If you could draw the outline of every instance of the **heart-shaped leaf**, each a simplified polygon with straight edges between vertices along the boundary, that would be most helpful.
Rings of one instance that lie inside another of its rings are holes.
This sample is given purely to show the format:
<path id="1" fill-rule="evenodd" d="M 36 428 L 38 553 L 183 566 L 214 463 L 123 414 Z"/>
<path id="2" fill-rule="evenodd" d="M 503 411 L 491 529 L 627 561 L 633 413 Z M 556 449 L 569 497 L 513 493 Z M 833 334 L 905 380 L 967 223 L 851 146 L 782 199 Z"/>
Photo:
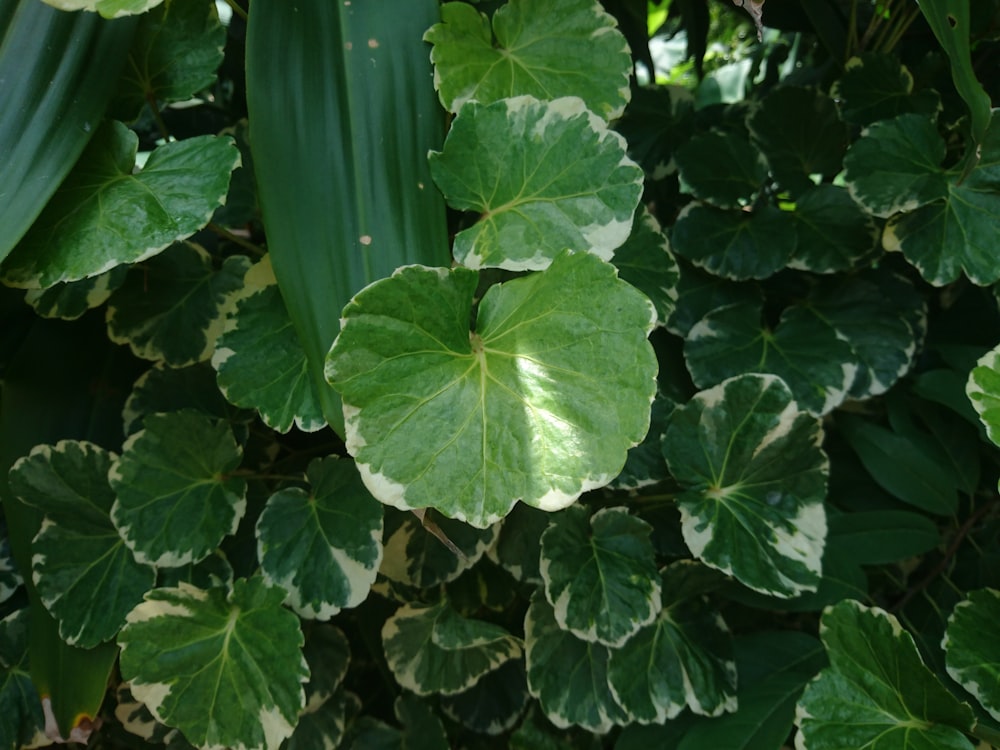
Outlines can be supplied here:
<path id="1" fill-rule="evenodd" d="M 240 464 L 241 452 L 228 425 L 196 412 L 184 411 L 174 413 L 147 415 L 145 428 L 131 436 L 124 445 L 121 458 L 111 469 L 109 477 L 118 499 L 110 511 L 113 522 L 138 561 L 160 567 L 176 567 L 205 558 L 215 549 L 226 535 L 234 532 L 246 509 L 245 480 L 227 475 Z"/>
<path id="2" fill-rule="evenodd" d="M 548 270 L 489 288 L 479 304 L 475 332 L 468 329 L 478 274 L 472 271 L 407 267 L 361 291 L 343 312 L 343 328 L 327 359 L 327 377 L 344 397 L 347 450 L 354 456 L 367 487 L 377 499 L 403 509 L 431 507 L 483 529 L 507 514 L 517 500 L 549 511 L 568 506 L 585 490 L 604 485 L 620 472 L 629 447 L 640 442 L 648 427 L 649 411 L 655 388 L 656 361 L 646 337 L 656 317 L 649 300 L 616 276 L 614 268 L 588 253 L 566 254 L 556 259 Z"/>
<path id="3" fill-rule="evenodd" d="M 453 250 L 456 260 L 469 268 L 498 267 L 511 270 L 544 269 L 565 249 L 587 250 L 606 260 L 627 239 L 642 190 L 643 171 L 626 156 L 626 142 L 585 106 L 583 100 L 571 96 L 545 102 L 526 95 L 486 104 L 471 102 L 463 106 L 451 126 L 442 151 L 430 153 L 431 175 L 451 207 L 480 213 L 477 223 L 457 234 Z"/>
<path id="4" fill-rule="evenodd" d="M 121 675 L 131 682 L 132 693 L 147 706 L 157 720 L 180 730 L 188 741 L 200 748 L 220 748 L 277 750 L 282 740 L 291 735 L 304 701 L 303 685 L 309 674 L 302 652 L 303 638 L 296 615 L 281 606 L 286 593 L 280 588 L 267 586 L 260 578 L 236 581 L 230 595 L 223 589 L 202 590 L 183 583 L 177 588 L 156 588 L 130 613 L 127 625 L 119 635 Z"/>
<path id="5" fill-rule="evenodd" d="M 239 153 L 229 137 L 199 136 L 162 145 L 151 153 L 142 170 L 133 174 L 139 137 L 120 123 L 112 121 L 98 129 L 82 156 L 29 231 L 2 264 L 3 282 L 16 287 L 37 288 L 98 275 L 124 263 L 135 263 L 150 257 L 204 227 L 227 194 L 231 172 L 240 164 Z"/>
<path id="6" fill-rule="evenodd" d="M 577 505 L 553 516 L 551 524 L 542 536 L 540 569 L 546 597 L 551 604 L 558 624 L 583 640 L 594 641 L 613 647 L 619 646 L 658 615 L 661 597 L 653 547 L 649 539 L 651 528 L 646 522 L 630 514 L 626 508 L 605 508 L 590 516 L 586 508 Z"/>
<path id="7" fill-rule="evenodd" d="M 270 497 L 257 523 L 258 557 L 265 579 L 284 588 L 289 594 L 288 603 L 300 616 L 327 620 L 341 609 L 357 606 L 366 598 L 377 573 L 382 554 L 382 506 L 373 499 L 364 487 L 351 462 L 330 458 L 312 461 L 307 471 L 311 492 L 293 487 L 279 491 Z"/>
<path id="8" fill-rule="evenodd" d="M 423 37 L 433 45 L 431 58 L 435 65 L 435 84 L 445 109 L 456 113 L 464 103 L 473 100 L 486 104 L 503 98 L 527 94 L 542 99 L 553 99 L 563 96 L 580 96 L 590 109 L 608 120 L 620 117 L 630 97 L 629 79 L 632 65 L 626 41 L 616 28 L 617 23 L 596 0 L 511 0 L 493 14 L 492 21 L 470 4 L 456 2 L 444 4 L 441 10 L 442 22 L 433 26 Z M 552 18 L 559 18 L 559 23 L 553 27 Z"/>
<path id="9" fill-rule="evenodd" d="M 685 490 L 678 499 L 684 539 L 693 554 L 710 566 L 730 574 L 754 590 L 785 598 L 816 589 L 821 579 L 821 563 L 826 533 L 825 497 L 829 463 L 821 445 L 823 435 L 820 421 L 799 409 L 785 383 L 776 376 L 749 374 L 735 377 L 696 395 L 688 404 L 673 410 L 662 446 L 671 473 Z"/>

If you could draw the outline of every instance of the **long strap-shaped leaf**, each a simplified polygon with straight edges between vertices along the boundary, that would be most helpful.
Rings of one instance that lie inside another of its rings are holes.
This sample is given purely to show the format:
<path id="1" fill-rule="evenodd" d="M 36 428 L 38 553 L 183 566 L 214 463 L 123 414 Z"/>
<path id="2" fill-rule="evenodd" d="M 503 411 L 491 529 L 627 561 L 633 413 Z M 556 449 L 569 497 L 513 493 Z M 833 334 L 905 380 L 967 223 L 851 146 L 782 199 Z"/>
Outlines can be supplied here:
<path id="1" fill-rule="evenodd" d="M 135 26 L 135 19 L 106 20 L 93 13 L 66 13 L 35 0 L 0 0 L 0 260 L 4 259 L 33 222 L 75 162 L 99 124 L 128 53 Z"/>
<path id="2" fill-rule="evenodd" d="M 275 275 L 319 389 L 326 419 L 339 433 L 344 429 L 339 398 L 323 377 L 323 360 L 338 333 L 341 309 L 360 288 L 406 264 L 450 265 L 444 202 L 428 175 L 427 150 L 440 148 L 444 133 L 443 113 L 434 91 L 428 46 L 421 41 L 423 32 L 438 19 L 438 0 L 334 2 L 327 0 L 255 0 L 250 13 L 247 44 L 247 89 L 251 144 L 268 244 Z"/>

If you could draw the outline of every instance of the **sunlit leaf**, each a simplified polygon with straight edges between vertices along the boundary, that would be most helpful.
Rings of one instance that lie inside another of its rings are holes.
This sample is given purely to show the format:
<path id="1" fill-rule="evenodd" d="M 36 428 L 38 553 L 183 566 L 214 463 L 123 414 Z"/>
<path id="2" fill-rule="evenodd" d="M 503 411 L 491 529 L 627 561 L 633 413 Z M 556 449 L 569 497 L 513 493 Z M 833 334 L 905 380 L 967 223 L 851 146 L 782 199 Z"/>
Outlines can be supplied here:
<path id="1" fill-rule="evenodd" d="M 186 238 L 205 225 L 227 193 L 231 172 L 239 165 L 239 154 L 229 137 L 199 136 L 162 145 L 152 152 L 141 171 L 133 173 L 139 138 L 119 122 L 111 122 L 98 129 L 82 156 L 29 231 L 3 263 L 2 276 L 5 283 L 24 288 L 42 287 L 102 274 L 121 264 L 138 262 L 153 256 L 173 243 Z"/>
<path id="2" fill-rule="evenodd" d="M 650 526 L 621 507 L 603 509 L 592 515 L 583 506 L 575 506 L 553 516 L 552 522 L 542 536 L 540 569 L 546 597 L 550 603 L 559 626 L 572 632 L 579 638 L 614 647 L 619 646 L 643 626 L 652 621 L 660 611 L 660 590 L 653 548 L 649 540 Z"/>
<path id="3" fill-rule="evenodd" d="M 327 376 L 344 398 L 348 451 L 354 456 L 367 486 L 377 499 L 404 509 L 435 507 L 444 514 L 484 528 L 508 513 L 517 500 L 550 511 L 570 505 L 582 491 L 605 484 L 622 470 L 628 448 L 638 443 L 646 433 L 655 385 L 656 361 L 646 337 L 655 317 L 650 301 L 617 277 L 613 268 L 587 252 L 561 255 L 548 270 L 489 288 L 479 304 L 475 332 L 468 331 L 477 274 L 462 267 L 451 271 L 409 267 L 364 289 L 344 310 L 342 330 L 327 360 Z"/>
<path id="4" fill-rule="evenodd" d="M 394 675 L 401 686 L 419 695 L 439 694 L 450 695 L 463 692 L 476 683 L 482 676 L 509 661 L 520 657 L 522 652 L 521 642 L 499 626 L 483 621 L 461 617 L 445 600 L 435 605 L 404 605 L 383 625 L 382 638 L 386 659 Z"/>
<path id="5" fill-rule="evenodd" d="M 117 499 L 110 512 L 113 522 L 138 561 L 162 567 L 175 567 L 207 557 L 227 534 L 233 533 L 246 508 L 246 481 L 228 474 L 240 464 L 241 453 L 227 424 L 195 412 L 184 411 L 146 416 L 144 429 L 131 436 L 124 444 L 121 459 L 112 467 L 109 477 Z"/>
<path id="6" fill-rule="evenodd" d="M 452 124 L 441 152 L 430 153 L 431 175 L 452 208 L 480 213 L 479 221 L 456 235 L 453 251 L 457 261 L 470 268 L 497 267 L 513 270 L 544 269 L 564 250 L 589 251 L 607 261 L 628 236 L 642 189 L 642 170 L 626 156 L 626 142 L 574 96 L 544 102 L 527 95 L 486 104 L 471 102 L 462 107 Z"/>
<path id="7" fill-rule="evenodd" d="M 265 580 L 283 587 L 288 593 L 288 603 L 300 616 L 327 620 L 343 608 L 355 607 L 366 598 L 377 573 L 382 554 L 382 506 L 369 495 L 350 461 L 330 457 L 314 460 L 307 470 L 310 492 L 294 487 L 280 490 L 271 496 L 257 523 L 258 557 Z"/>
<path id="8" fill-rule="evenodd" d="M 685 490 L 678 499 L 685 541 L 694 555 L 707 564 L 729 574 L 754 590 L 785 598 L 816 589 L 821 578 L 821 563 L 826 533 L 826 518 L 823 504 L 829 465 L 821 446 L 823 434 L 819 420 L 800 410 L 785 383 L 775 376 L 750 374 L 735 377 L 697 395 L 686 405 L 673 410 L 662 445 L 670 471 Z"/>
<path id="9" fill-rule="evenodd" d="M 134 609 L 120 635 L 122 676 L 131 682 L 132 693 L 144 702 L 158 721 L 180 729 L 191 743 L 201 748 L 274 749 L 291 734 L 304 700 L 303 685 L 309 673 L 302 652 L 303 638 L 296 615 L 280 606 L 285 595 L 281 589 L 267 586 L 260 578 L 237 581 L 230 595 L 220 589 L 202 590 L 183 583 L 177 588 L 157 588 L 146 595 L 146 601 Z"/>
<path id="10" fill-rule="evenodd" d="M 445 108 L 454 113 L 469 100 L 489 103 L 503 98 L 527 94 L 544 100 L 575 95 L 585 100 L 589 108 L 609 121 L 621 115 L 630 97 L 631 60 L 625 38 L 616 30 L 617 22 L 594 0 L 511 0 L 493 14 L 492 20 L 466 3 L 447 3 L 441 8 L 442 22 L 432 27 L 423 38 L 433 45 L 431 58 L 435 65 L 435 85 Z M 552 24 L 553 17 L 560 19 L 557 25 Z"/>

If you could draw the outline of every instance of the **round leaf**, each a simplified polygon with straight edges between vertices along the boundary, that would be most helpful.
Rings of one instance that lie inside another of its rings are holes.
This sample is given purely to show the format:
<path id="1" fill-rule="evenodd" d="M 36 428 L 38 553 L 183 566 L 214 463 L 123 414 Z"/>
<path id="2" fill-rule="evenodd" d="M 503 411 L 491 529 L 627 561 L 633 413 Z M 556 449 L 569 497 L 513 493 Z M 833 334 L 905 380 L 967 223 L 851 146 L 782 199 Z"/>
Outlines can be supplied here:
<path id="1" fill-rule="evenodd" d="M 985 354 L 977 361 L 975 368 L 970 372 L 966 386 L 966 393 L 986 430 L 988 436 L 995 444 L 1000 445 L 1000 345 Z"/>
<path id="2" fill-rule="evenodd" d="M 684 577 L 691 571 L 692 563 L 683 561 L 662 570 L 663 608 L 655 622 L 644 628 L 620 648 L 611 651 L 608 664 L 608 680 L 616 700 L 639 722 L 660 724 L 675 717 L 687 706 L 697 714 L 712 716 L 736 710 L 736 666 L 733 660 L 733 641 L 725 622 L 704 597 L 686 598 L 682 596 Z"/>
<path id="3" fill-rule="evenodd" d="M 462 618 L 445 600 L 435 605 L 404 605 L 382 627 L 382 638 L 386 659 L 400 686 L 419 695 L 439 694 L 450 695 L 460 693 L 471 687 L 484 675 L 510 660 L 519 658 L 522 652 L 520 642 L 501 627 L 482 621 Z"/>
<path id="4" fill-rule="evenodd" d="M 3 263 L 3 277 L 6 284 L 26 288 L 51 286 L 55 283 L 99 275 L 119 265 L 143 261 L 205 226 L 226 195 L 232 170 L 239 166 L 239 153 L 229 137 L 199 136 L 162 145 L 152 152 L 141 171 L 133 173 L 139 138 L 120 123 L 112 122 L 98 129 L 82 156 L 29 231 Z"/>
<path id="5" fill-rule="evenodd" d="M 971 750 L 971 745 L 962 732 L 972 728 L 975 719 L 967 704 L 960 703 L 923 663 L 910 634 L 890 615 L 876 608 L 868 608 L 855 601 L 846 600 L 824 610 L 819 631 L 831 663 L 807 687 L 797 706 L 796 723 L 801 731 L 796 746 L 813 750 L 833 750 L 837 748 L 933 748 L 937 750 Z"/>
<path id="6" fill-rule="evenodd" d="M 577 505 L 556 515 L 542 536 L 540 570 L 547 600 L 551 603 L 559 626 L 572 632 L 579 638 L 613 647 L 620 646 L 639 629 L 653 620 L 660 609 L 660 590 L 653 547 L 649 538 L 651 527 L 645 521 L 630 515 L 626 508 L 604 508 L 590 517 L 586 508 Z"/>
<path id="7" fill-rule="evenodd" d="M 148 415 L 145 420 L 145 429 L 131 436 L 124 445 L 121 458 L 108 475 L 118 498 L 111 510 L 111 518 L 138 561 L 160 567 L 176 567 L 205 558 L 215 549 L 226 535 L 234 532 L 246 508 L 244 480 L 226 475 L 240 464 L 241 453 L 227 424 L 193 411 Z"/>
<path id="8" fill-rule="evenodd" d="M 826 518 L 823 503 L 829 466 L 821 445 L 823 435 L 820 421 L 799 409 L 785 383 L 775 376 L 751 374 L 735 377 L 697 395 L 686 405 L 673 410 L 662 444 L 670 472 L 685 490 L 678 499 L 684 539 L 693 554 L 707 564 L 731 575 L 753 590 L 785 598 L 816 589 L 821 577 L 821 563 L 826 533 Z"/>
<path id="9" fill-rule="evenodd" d="M 266 581 L 282 586 L 288 593 L 288 603 L 300 616 L 325 620 L 344 608 L 355 607 L 366 598 L 377 573 L 382 554 L 382 508 L 364 488 L 352 462 L 329 457 L 312 461 L 307 472 L 311 488 L 309 493 L 297 488 L 281 490 L 271 496 L 257 523 L 258 557 Z"/>
<path id="10" fill-rule="evenodd" d="M 631 232 L 625 243 L 618 248 L 612 262 L 619 270 L 620 277 L 647 295 L 655 306 L 659 325 L 664 325 L 673 312 L 678 295 L 677 288 L 679 277 L 678 265 L 671 252 L 669 243 L 658 222 L 645 206 L 640 205 L 635 215 Z"/>
<path id="11" fill-rule="evenodd" d="M 749 213 L 726 211 L 705 205 L 694 203 L 684 208 L 676 220 L 671 237 L 675 253 L 717 276 L 735 280 L 760 279 L 767 278 L 786 266 L 791 259 L 796 246 L 796 237 L 791 216 L 786 212 L 767 206 Z"/>
<path id="12" fill-rule="evenodd" d="M 852 199 L 846 189 L 830 185 L 820 185 L 806 191 L 797 199 L 792 217 L 796 239 L 795 249 L 788 263 L 791 268 L 818 273 L 830 273 L 855 268 L 875 259 L 882 250 L 878 245 L 879 231 L 872 217 Z"/>
<path id="13" fill-rule="evenodd" d="M 736 134 L 713 131 L 696 135 L 678 149 L 675 156 L 683 188 L 699 199 L 719 208 L 732 209 L 748 205 L 761 187 L 768 175 L 768 164 L 762 153 L 752 147 L 746 138 Z"/>
<path id="14" fill-rule="evenodd" d="M 981 589 L 969 593 L 965 600 L 957 605 L 949 618 L 947 629 L 942 645 L 946 653 L 946 662 L 948 674 L 978 699 L 994 719 L 1000 720 L 1000 647 L 995 636 L 996 623 L 1000 620 L 1000 592 L 992 589 Z"/>
<path id="15" fill-rule="evenodd" d="M 545 271 L 489 288 L 480 303 L 475 333 L 467 327 L 478 277 L 473 271 L 407 267 L 363 290 L 344 310 L 343 328 L 327 359 L 327 377 L 343 396 L 348 451 L 355 457 L 366 485 L 377 499 L 403 509 L 432 507 L 483 529 L 508 513 L 517 500 L 548 511 L 568 506 L 584 491 L 604 485 L 621 471 L 628 448 L 640 442 L 648 427 L 650 406 L 655 390 L 656 360 L 646 337 L 655 319 L 651 303 L 632 287 L 616 278 L 614 268 L 587 253 L 563 254 Z"/>
<path id="16" fill-rule="evenodd" d="M 195 243 L 187 242 L 174 245 L 130 272 L 123 285 L 113 293 L 107 311 L 108 337 L 116 343 L 129 344 L 135 356 L 154 361 L 162 360 L 172 367 L 182 367 L 207 359 L 212 353 L 223 322 L 222 308 L 228 293 L 242 287 L 242 277 L 251 263 L 244 256 L 229 256 L 216 271 L 208 252 Z"/>
<path id="17" fill-rule="evenodd" d="M 851 124 L 863 126 L 879 120 L 889 119 L 905 113 L 919 113 L 933 116 L 940 107 L 940 99 L 936 92 L 928 90 L 913 94 L 913 78 L 908 69 L 893 55 L 876 52 L 865 52 L 859 57 L 854 57 L 847 61 L 844 73 L 831 90 L 831 97 L 838 102 L 841 118 Z"/>
<path id="18" fill-rule="evenodd" d="M 786 309 L 773 331 L 764 327 L 762 302 L 736 303 L 713 310 L 699 321 L 690 331 L 684 345 L 685 360 L 696 385 L 706 387 L 742 373 L 751 372 L 773 373 L 783 379 L 798 402 L 814 415 L 825 414 L 843 402 L 858 372 L 853 350 L 832 325 L 813 314 L 805 307 L 797 305 Z"/>
<path id="19" fill-rule="evenodd" d="M 446 3 L 441 8 L 442 22 L 433 26 L 423 37 L 434 46 L 430 57 L 435 65 L 435 85 L 445 108 L 454 113 L 469 100 L 488 103 L 507 97 L 528 94 L 544 100 L 566 96 L 580 96 L 590 109 L 608 120 L 620 117 L 630 97 L 629 78 L 633 66 L 625 38 L 616 29 L 617 21 L 594 0 L 511 0 L 494 13 L 491 24 L 488 17 L 466 3 Z"/>
<path id="20" fill-rule="evenodd" d="M 299 429 L 309 432 L 316 431 L 326 426 L 316 386 L 311 376 L 306 355 L 296 334 L 272 270 L 269 258 L 265 258 L 246 272 L 243 289 L 230 298 L 231 312 L 227 317 L 212 360 L 213 367 L 217 370 L 219 387 L 230 402 L 245 408 L 256 408 L 266 425 L 280 432 L 287 432 L 294 423 Z"/>
<path id="21" fill-rule="evenodd" d="M 223 589 L 202 590 L 183 583 L 177 588 L 154 589 L 131 613 L 118 639 L 122 649 L 120 664 L 123 677 L 131 682 L 131 689 L 158 721 L 181 730 L 187 740 L 200 748 L 247 750 L 254 748 L 276 750 L 283 739 L 291 735 L 300 710 L 304 707 L 303 684 L 309 675 L 302 653 L 303 638 L 296 615 L 281 606 L 285 593 L 255 578 L 236 581 L 229 597 Z"/>
<path id="22" fill-rule="evenodd" d="M 513 659 L 485 675 L 470 689 L 462 693 L 441 698 L 441 708 L 444 714 L 476 732 L 489 735 L 498 735 L 511 729 L 517 721 L 529 700 L 524 659 Z"/>
<path id="23" fill-rule="evenodd" d="M 479 221 L 456 236 L 453 250 L 456 260 L 469 268 L 498 267 L 511 270 L 544 269 L 563 250 L 587 250 L 607 261 L 628 236 L 642 190 L 643 171 L 626 156 L 626 142 L 586 107 L 581 99 L 572 96 L 544 102 L 527 95 L 486 104 L 471 102 L 463 106 L 451 126 L 442 151 L 430 153 L 432 177 L 451 207 L 479 212 Z"/>
<path id="24" fill-rule="evenodd" d="M 539 591 L 535 593 L 525 618 L 525 641 L 529 691 L 540 703 L 543 711 L 552 723 L 561 728 L 577 725 L 596 733 L 606 733 L 615 724 L 627 724 L 629 717 L 614 699 L 607 681 L 608 649 L 597 643 L 583 641 L 558 626 L 552 608 Z"/>

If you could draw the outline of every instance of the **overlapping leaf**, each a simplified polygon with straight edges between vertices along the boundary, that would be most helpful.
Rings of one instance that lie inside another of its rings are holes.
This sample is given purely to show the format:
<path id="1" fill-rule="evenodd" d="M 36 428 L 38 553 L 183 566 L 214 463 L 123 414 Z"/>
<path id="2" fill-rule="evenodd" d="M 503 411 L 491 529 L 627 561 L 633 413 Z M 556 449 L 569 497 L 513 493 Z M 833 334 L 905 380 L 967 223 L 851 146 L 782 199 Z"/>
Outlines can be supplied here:
<path id="1" fill-rule="evenodd" d="M 679 148 L 675 154 L 682 184 L 692 195 L 718 208 L 733 209 L 748 205 L 762 186 L 768 174 L 768 163 L 761 152 L 753 148 L 746 137 L 738 134 L 714 131 L 703 134 L 697 134 Z"/>
<path id="2" fill-rule="evenodd" d="M 686 405 L 673 410 L 662 445 L 671 473 L 685 490 L 678 499 L 685 542 L 696 557 L 758 591 L 785 598 L 818 588 L 827 525 L 823 503 L 829 466 L 821 446 L 822 432 L 820 421 L 799 409 L 785 383 L 775 376 L 751 374 L 734 377 L 697 395 Z"/>
<path id="3" fill-rule="evenodd" d="M 824 184 L 805 190 L 797 199 L 791 216 L 795 235 L 795 248 L 787 265 L 792 268 L 817 273 L 831 273 L 856 268 L 875 259 L 881 252 L 878 227 L 870 215 L 853 200 L 845 188 Z"/>
<path id="4" fill-rule="evenodd" d="M 432 27 L 423 38 L 433 45 L 431 58 L 435 65 L 435 85 L 445 108 L 454 113 L 469 100 L 489 103 L 503 98 L 527 94 L 540 99 L 553 99 L 564 96 L 581 96 L 589 108 L 607 120 L 620 117 L 630 97 L 629 78 L 631 71 L 631 60 L 625 39 L 616 29 L 617 22 L 594 0 L 511 0 L 493 14 L 492 20 L 467 3 L 446 3 L 441 10 L 442 22 Z"/>
<path id="5" fill-rule="evenodd" d="M 119 266 L 106 273 L 72 282 L 61 282 L 45 289 L 28 289 L 25 293 L 25 300 L 40 316 L 74 321 L 87 311 L 103 304 L 125 280 L 127 267 Z"/>
<path id="6" fill-rule="evenodd" d="M 240 464 L 241 452 L 227 424 L 193 411 L 147 415 L 144 429 L 131 436 L 124 445 L 121 459 L 112 467 L 109 478 L 118 498 L 111 510 L 111 519 L 138 561 L 161 567 L 176 567 L 201 560 L 212 552 L 226 535 L 234 532 L 246 508 L 245 480 L 227 475 Z"/>
<path id="7" fill-rule="evenodd" d="M 970 372 L 966 386 L 966 394 L 984 426 L 989 437 L 995 444 L 1000 445 L 1000 346 L 984 354 L 977 362 L 976 367 Z"/>
<path id="8" fill-rule="evenodd" d="M 857 366 L 851 346 L 832 325 L 814 315 L 805 307 L 798 305 L 787 308 L 773 330 L 764 325 L 762 301 L 739 302 L 712 310 L 692 327 L 684 344 L 685 361 L 696 385 L 706 387 L 744 372 L 767 372 L 781 377 L 802 407 L 817 415 L 828 413 L 845 399 L 857 375 Z"/>
<path id="9" fill-rule="evenodd" d="M 844 160 L 846 181 L 855 199 L 876 216 L 889 217 L 883 236 L 883 246 L 888 250 L 899 250 L 927 281 L 938 286 L 952 282 L 964 272 L 975 284 L 988 285 L 1000 279 L 1000 271 L 994 257 L 994 229 L 1000 218 L 1000 196 L 996 188 L 1000 165 L 1000 126 L 994 118 L 980 146 L 980 160 L 968 173 L 962 164 L 947 168 L 941 166 L 946 154 L 946 144 L 931 121 L 918 114 L 904 114 L 893 119 L 874 123 L 850 149 Z"/>
<path id="10" fill-rule="evenodd" d="M 1000 592 L 993 589 L 980 589 L 969 593 L 965 599 L 957 605 L 949 618 L 947 629 L 942 645 L 946 653 L 947 673 L 973 695 L 994 719 L 1000 720 L 1000 646 L 995 636 L 996 623 L 1000 620 Z"/>
<path id="11" fill-rule="evenodd" d="M 251 263 L 244 256 L 229 256 L 217 270 L 206 250 L 195 243 L 185 242 L 174 245 L 131 271 L 123 284 L 112 294 L 107 310 L 108 338 L 117 343 L 128 344 L 136 356 L 153 361 L 163 361 L 171 367 L 183 367 L 210 358 L 223 325 L 223 308 L 228 294 L 242 287 L 242 279 Z"/>
<path id="12" fill-rule="evenodd" d="M 929 90 L 913 93 L 913 75 L 896 57 L 886 53 L 867 52 L 846 62 L 844 73 L 831 89 L 831 96 L 838 104 L 841 117 L 844 121 L 856 125 L 865 126 L 879 120 L 888 119 L 907 113 L 932 115 L 940 108 L 940 99 L 936 92 Z"/>
<path id="13" fill-rule="evenodd" d="M 173 243 L 186 238 L 205 225 L 227 194 L 231 171 L 239 165 L 239 154 L 229 137 L 199 136 L 166 144 L 154 150 L 140 172 L 133 173 L 139 138 L 119 122 L 111 122 L 98 129 L 82 156 L 29 231 L 0 267 L 4 282 L 17 287 L 36 288 L 98 275 L 124 263 L 135 263 L 155 255 Z"/>
<path id="14" fill-rule="evenodd" d="M 830 663 L 806 689 L 798 704 L 796 722 L 800 732 L 796 744 L 798 750 L 822 750 L 838 748 L 933 748 L 937 750 L 971 750 L 971 745 L 963 733 L 972 727 L 974 719 L 970 706 L 958 701 L 924 664 L 910 634 L 890 615 L 876 608 L 868 608 L 855 601 L 847 600 L 826 609 L 822 618 L 820 632 Z"/>
<path id="15" fill-rule="evenodd" d="M 656 307 L 658 325 L 664 325 L 672 313 L 678 296 L 677 287 L 679 276 L 678 265 L 671 252 L 669 243 L 658 222 L 645 206 L 640 205 L 635 215 L 631 232 L 627 240 L 615 252 L 613 263 L 619 270 L 620 277 L 647 295 Z"/>
<path id="16" fill-rule="evenodd" d="M 455 695 L 441 697 L 441 709 L 448 717 L 479 733 L 490 735 L 498 735 L 511 729 L 520 717 L 529 700 L 524 659 L 513 659 L 485 675 L 469 690 Z"/>
<path id="17" fill-rule="evenodd" d="M 271 496 L 257 523 L 258 557 L 265 580 L 283 587 L 288 593 L 288 603 L 300 616 L 326 620 L 342 609 L 357 606 L 366 598 L 377 573 L 382 554 L 382 506 L 374 500 L 364 487 L 351 462 L 330 457 L 313 461 L 307 471 L 311 492 L 294 487 L 280 490 Z"/>
<path id="18" fill-rule="evenodd" d="M 646 337 L 655 317 L 650 301 L 617 277 L 613 268 L 589 253 L 563 254 L 548 270 L 489 288 L 479 305 L 475 333 L 468 330 L 477 273 L 462 268 L 451 271 L 409 267 L 364 289 L 345 309 L 343 328 L 327 360 L 327 376 L 344 398 L 348 451 L 355 457 L 367 487 L 377 499 L 404 509 L 430 506 L 483 529 L 509 512 L 517 500 L 549 511 L 567 506 L 584 490 L 604 485 L 620 472 L 629 447 L 640 442 L 647 429 L 657 363 Z"/>
<path id="19" fill-rule="evenodd" d="M 119 636 L 122 676 L 131 682 L 132 692 L 147 706 L 158 721 L 181 730 L 188 741 L 201 748 L 277 749 L 282 740 L 291 735 L 300 710 L 304 707 L 303 686 L 309 673 L 302 652 L 303 638 L 296 615 L 281 606 L 285 594 L 280 588 L 267 586 L 260 578 L 237 581 L 230 595 L 223 589 L 202 590 L 183 583 L 176 588 L 156 588 L 129 614 L 128 623 Z"/>
<path id="20" fill-rule="evenodd" d="M 499 626 L 484 621 L 463 618 L 444 600 L 434 606 L 404 605 L 383 625 L 382 638 L 386 658 L 390 668 L 401 686 L 419 695 L 439 694 L 450 695 L 463 692 L 476 683 L 482 676 L 509 661 L 520 657 L 522 652 L 521 642 Z"/>
<path id="21" fill-rule="evenodd" d="M 0 620 L 0 744 L 5 750 L 22 747 L 44 738 L 43 730 L 45 723 L 40 700 L 31 678 L 28 667 L 28 618 L 29 612 L 26 608 L 17 611 Z"/>
<path id="22" fill-rule="evenodd" d="M 431 152 L 431 175 L 451 207 L 480 213 L 477 223 L 456 235 L 453 251 L 457 261 L 470 268 L 499 267 L 512 270 L 545 269 L 562 250 L 588 250 L 607 261 L 628 236 L 642 189 L 642 170 L 626 156 L 626 142 L 574 96 L 544 101 L 526 95 L 486 104 L 471 102 L 464 106 L 454 120 L 441 152 Z"/>
<path id="23" fill-rule="evenodd" d="M 269 259 L 265 257 L 246 272 L 242 290 L 231 296 L 230 309 L 212 361 L 213 367 L 217 370 L 219 387 L 230 402 L 243 407 L 257 409 L 266 424 L 277 431 L 286 432 L 294 425 L 305 431 L 316 431 L 326 426 L 316 386 L 311 376 L 306 355 L 300 343 L 282 298 Z"/>
<path id="24" fill-rule="evenodd" d="M 732 639 L 726 624 L 700 592 L 693 592 L 685 580 L 696 566 L 689 562 L 682 561 L 664 569 L 659 575 L 662 581 L 662 610 L 654 622 L 641 630 L 621 647 L 611 651 L 608 664 L 608 680 L 616 700 L 636 720 L 643 723 L 661 723 L 674 717 L 687 706 L 696 714 L 712 716 L 736 710 L 736 675 Z"/>
<path id="25" fill-rule="evenodd" d="M 608 659 L 609 649 L 599 643 L 583 641 L 559 627 L 552 608 L 539 590 L 533 597 L 525 619 L 525 642 L 529 692 L 538 700 L 544 713 L 552 723 L 561 728 L 577 725 L 596 733 L 606 733 L 613 725 L 627 723 L 629 717 L 615 700 L 607 681 Z"/>
<path id="26" fill-rule="evenodd" d="M 594 641 L 616 648 L 655 618 L 661 608 L 661 595 L 653 548 L 649 538 L 651 527 L 622 507 L 601 509 L 591 517 L 585 507 L 575 506 L 555 515 L 541 538 L 540 570 L 547 600 L 552 604 L 554 615 L 559 626 L 585 641 Z"/>
<path id="27" fill-rule="evenodd" d="M 220 22 L 215 4 L 193 0 L 172 0 L 143 15 L 140 21 L 124 73 L 120 81 L 118 94 L 112 104 L 113 111 L 128 119 L 134 118 L 146 103 L 153 102 L 174 102 L 187 100 L 214 83 L 216 70 L 222 62 L 226 33 Z"/>

